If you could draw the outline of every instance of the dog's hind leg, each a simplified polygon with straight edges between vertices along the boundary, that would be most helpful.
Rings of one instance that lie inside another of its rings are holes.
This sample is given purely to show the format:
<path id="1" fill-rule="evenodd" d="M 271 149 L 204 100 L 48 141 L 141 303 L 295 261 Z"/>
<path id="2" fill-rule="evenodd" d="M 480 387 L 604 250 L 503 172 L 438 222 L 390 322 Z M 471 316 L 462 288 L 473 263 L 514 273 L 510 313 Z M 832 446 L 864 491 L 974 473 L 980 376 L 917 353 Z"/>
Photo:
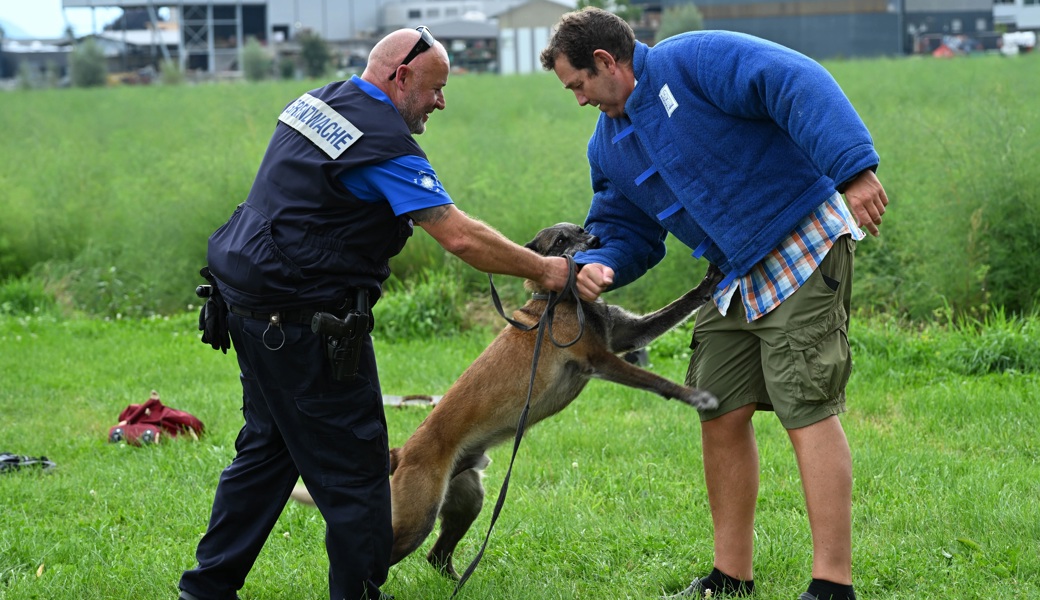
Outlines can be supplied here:
<path id="1" fill-rule="evenodd" d="M 427 556 L 427 560 L 439 571 L 449 577 L 458 580 L 460 576 L 454 568 L 452 559 L 455 549 L 481 511 L 485 494 L 482 484 L 482 470 L 491 460 L 485 455 L 479 455 L 473 468 L 468 468 L 456 474 L 451 481 L 440 513 L 441 521 L 440 534 Z"/>
<path id="2" fill-rule="evenodd" d="M 393 531 L 394 537 L 391 555 L 391 564 L 395 564 L 418 548 L 433 530 L 448 484 L 449 473 L 426 469 L 424 465 L 403 464 L 398 466 L 391 478 L 391 492 Z"/>

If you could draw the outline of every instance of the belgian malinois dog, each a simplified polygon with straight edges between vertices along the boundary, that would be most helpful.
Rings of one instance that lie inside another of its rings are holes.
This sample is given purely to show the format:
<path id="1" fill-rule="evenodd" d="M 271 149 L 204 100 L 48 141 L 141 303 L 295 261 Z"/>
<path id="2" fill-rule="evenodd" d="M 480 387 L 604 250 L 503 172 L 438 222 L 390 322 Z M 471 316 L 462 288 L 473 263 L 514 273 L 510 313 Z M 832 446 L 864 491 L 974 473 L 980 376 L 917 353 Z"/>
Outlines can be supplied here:
<path id="1" fill-rule="evenodd" d="M 452 563 L 453 551 L 478 515 L 483 505 L 482 471 L 490 462 L 486 450 L 514 437 L 525 404 L 537 332 L 507 325 L 486 349 L 449 389 L 404 445 L 390 450 L 392 516 L 394 537 L 390 564 L 395 564 L 418 548 L 433 530 L 439 514 L 442 529 L 426 560 L 450 578 L 460 578 Z M 709 393 L 681 386 L 626 361 L 617 354 L 640 349 L 689 317 L 708 300 L 724 274 L 712 265 L 701 284 L 664 308 L 642 317 L 602 302 L 581 302 L 585 317 L 583 334 L 576 316 L 576 298 L 569 296 L 556 304 L 556 314 L 542 346 L 527 421 L 530 426 L 561 411 L 576 398 L 592 377 L 656 393 L 668 399 L 676 399 L 703 411 L 717 407 L 717 399 Z M 575 224 L 561 223 L 544 229 L 525 246 L 545 256 L 563 256 L 598 247 L 600 241 Z M 527 281 L 533 297 L 513 314 L 513 320 L 535 327 L 547 305 L 547 293 Z M 306 490 L 299 485 L 292 495 L 297 501 L 312 503 Z M 550 332 L 556 341 L 567 342 L 581 336 L 575 344 L 561 348 L 548 339 Z"/>

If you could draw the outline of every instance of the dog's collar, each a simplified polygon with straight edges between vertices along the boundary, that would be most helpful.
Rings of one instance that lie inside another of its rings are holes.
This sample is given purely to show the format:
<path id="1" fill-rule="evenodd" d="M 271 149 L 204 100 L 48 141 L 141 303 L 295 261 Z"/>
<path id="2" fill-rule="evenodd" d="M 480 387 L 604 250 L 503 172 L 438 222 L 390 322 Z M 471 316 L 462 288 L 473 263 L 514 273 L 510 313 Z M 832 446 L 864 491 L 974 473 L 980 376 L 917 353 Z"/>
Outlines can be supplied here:
<path id="1" fill-rule="evenodd" d="M 547 293 L 532 293 L 531 299 L 536 300 L 549 300 L 551 296 Z"/>

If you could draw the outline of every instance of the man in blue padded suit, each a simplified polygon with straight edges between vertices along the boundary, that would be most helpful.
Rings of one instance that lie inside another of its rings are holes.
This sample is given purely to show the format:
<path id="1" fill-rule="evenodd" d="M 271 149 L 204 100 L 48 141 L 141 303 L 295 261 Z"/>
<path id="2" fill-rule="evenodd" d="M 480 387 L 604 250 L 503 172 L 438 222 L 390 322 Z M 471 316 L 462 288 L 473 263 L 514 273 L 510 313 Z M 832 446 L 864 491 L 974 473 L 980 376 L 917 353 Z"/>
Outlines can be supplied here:
<path id="1" fill-rule="evenodd" d="M 595 8 L 564 14 L 541 56 L 543 67 L 554 72 L 581 105 L 597 106 L 602 113 L 588 146 L 594 194 L 585 227 L 601 239 L 601 249 L 578 254 L 580 292 L 591 295 L 634 281 L 663 258 L 668 232 L 727 273 L 712 302 L 697 314 L 687 384 L 711 391 L 721 400 L 718 410 L 701 413 L 705 479 L 714 530 L 714 570 L 675 596 L 696 598 L 750 595 L 754 589 L 752 561 L 759 465 L 752 418 L 757 409 L 773 410 L 787 431 L 799 464 L 813 542 L 812 580 L 800 600 L 854 599 L 851 568 L 851 453 L 837 415 L 845 411 L 844 389 L 851 367 L 847 331 L 854 247 L 864 228 L 876 236 L 888 199 L 874 172 L 879 162 L 868 131 L 832 77 L 819 64 L 791 50 L 750 36 L 720 31 L 685 33 L 649 47 L 636 41 L 631 28 L 615 15 Z"/>
<path id="2" fill-rule="evenodd" d="M 426 28 L 394 31 L 375 45 L 363 75 L 314 90 L 289 103 L 281 114 L 249 196 L 209 239 L 208 266 L 229 309 L 228 325 L 242 373 L 244 425 L 236 442 L 237 455 L 220 476 L 207 531 L 197 547 L 197 567 L 184 573 L 179 583 L 182 600 L 227 600 L 235 598 L 300 476 L 326 522 L 330 600 L 385 599 L 379 588 L 387 578 L 392 539 L 387 428 L 371 339 L 364 330 L 357 375 L 340 381 L 331 374 L 324 337 L 311 331 L 311 317 L 318 311 L 344 316 L 347 311 L 368 312 L 378 299 L 382 282 L 390 275 L 388 260 L 402 249 L 416 223 L 452 253 L 481 271 L 531 278 L 552 289 L 561 290 L 567 278 L 566 258 L 544 258 L 510 241 L 491 228 L 456 209 L 412 134 L 421 134 L 432 111 L 446 108 L 443 93 L 450 72 L 447 53 Z"/>

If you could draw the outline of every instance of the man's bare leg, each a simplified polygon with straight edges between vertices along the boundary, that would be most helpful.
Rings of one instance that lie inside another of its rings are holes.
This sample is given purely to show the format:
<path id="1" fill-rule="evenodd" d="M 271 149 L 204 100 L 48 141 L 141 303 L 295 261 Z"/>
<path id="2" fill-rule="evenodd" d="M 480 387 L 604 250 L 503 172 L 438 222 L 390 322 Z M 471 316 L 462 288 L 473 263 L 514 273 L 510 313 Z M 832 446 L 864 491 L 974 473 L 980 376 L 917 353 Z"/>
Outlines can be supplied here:
<path id="1" fill-rule="evenodd" d="M 852 465 L 850 449 L 839 419 L 834 415 L 809 426 L 788 431 L 796 454 L 802 480 L 813 543 L 813 560 L 812 577 L 851 586 L 851 511 Z"/>
<path id="2" fill-rule="evenodd" d="M 755 510 L 759 484 L 759 458 L 752 420 L 757 406 L 751 404 L 711 420 L 702 422 L 702 441 L 705 478 L 714 529 L 714 566 L 723 573 L 739 580 L 748 581 L 753 579 L 753 547 Z"/>

